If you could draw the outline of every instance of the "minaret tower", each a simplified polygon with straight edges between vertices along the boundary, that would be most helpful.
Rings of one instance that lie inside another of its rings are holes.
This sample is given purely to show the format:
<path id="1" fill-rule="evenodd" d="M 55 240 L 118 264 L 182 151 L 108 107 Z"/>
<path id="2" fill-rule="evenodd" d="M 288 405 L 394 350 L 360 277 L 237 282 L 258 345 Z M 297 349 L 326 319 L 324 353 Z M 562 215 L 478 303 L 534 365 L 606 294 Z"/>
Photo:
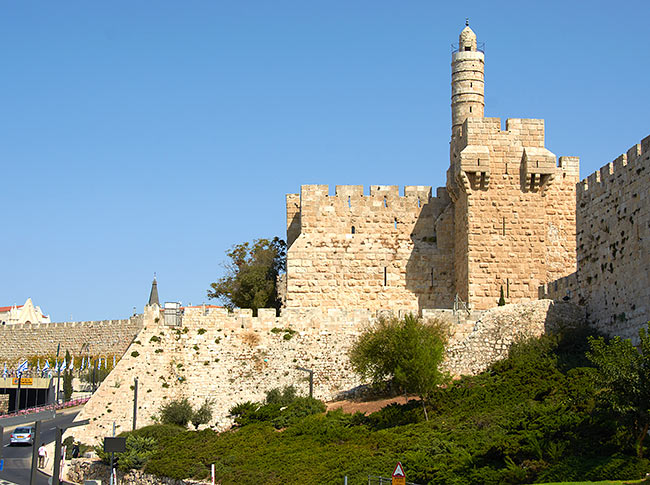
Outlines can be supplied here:
<path id="1" fill-rule="evenodd" d="M 463 122 L 469 117 L 482 118 L 484 114 L 484 53 L 478 48 L 476 35 L 469 26 L 470 22 L 466 21 L 466 27 L 460 32 L 458 49 L 452 53 L 452 137 L 458 135 Z"/>

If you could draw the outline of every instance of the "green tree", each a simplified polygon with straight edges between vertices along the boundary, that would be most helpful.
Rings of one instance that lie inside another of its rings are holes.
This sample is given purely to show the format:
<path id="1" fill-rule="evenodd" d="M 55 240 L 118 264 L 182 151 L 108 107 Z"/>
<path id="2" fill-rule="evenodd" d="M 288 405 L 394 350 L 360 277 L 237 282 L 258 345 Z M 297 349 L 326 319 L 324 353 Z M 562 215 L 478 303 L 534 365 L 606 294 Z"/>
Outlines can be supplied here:
<path id="1" fill-rule="evenodd" d="M 66 364 L 66 368 L 63 373 L 63 381 L 64 401 L 69 401 L 72 395 L 73 391 L 72 381 L 73 379 L 72 372 L 69 367 L 71 363 L 71 356 L 69 352 L 70 351 L 66 351 L 65 358 Z"/>
<path id="2" fill-rule="evenodd" d="M 501 286 L 500 289 L 500 297 L 498 301 L 498 306 L 504 306 L 506 305 L 506 301 L 505 300 L 503 286 Z"/>
<path id="3" fill-rule="evenodd" d="M 416 316 L 408 315 L 403 318 L 380 319 L 375 328 L 365 331 L 353 345 L 349 353 L 350 361 L 354 370 L 363 377 L 371 379 L 375 383 L 381 383 L 388 379 L 398 386 L 402 392 L 416 394 L 421 398 L 425 415 L 427 419 L 426 403 L 437 387 L 448 380 L 447 374 L 441 371 L 440 365 L 444 357 L 446 334 L 442 322 L 425 323 Z"/>
<path id="4" fill-rule="evenodd" d="M 198 409 L 194 410 L 191 418 L 192 423 L 196 429 L 202 424 L 208 424 L 212 418 L 212 403 L 210 400 L 206 399 L 202 405 Z"/>
<path id="5" fill-rule="evenodd" d="M 210 285 L 207 294 L 209 298 L 220 299 L 227 308 L 251 308 L 256 316 L 258 308 L 280 308 L 280 300 L 277 293 L 277 276 L 286 270 L 286 243 L 277 237 L 270 239 L 256 239 L 251 243 L 247 242 L 236 245 L 230 250 L 226 254 L 230 260 L 226 265 L 226 275 Z"/>
<path id="6" fill-rule="evenodd" d="M 591 350 L 586 355 L 596 367 L 595 372 L 597 383 L 601 388 L 599 398 L 625 425 L 634 431 L 636 452 L 639 458 L 643 458 L 643 442 L 650 426 L 650 336 L 647 330 L 643 328 L 639 331 L 640 339 L 640 349 L 636 348 L 629 339 L 623 339 L 616 337 L 608 341 L 601 337 L 589 339 Z"/>
<path id="7" fill-rule="evenodd" d="M 161 406 L 160 411 L 160 422 L 163 424 L 170 424 L 185 427 L 191 421 L 194 416 L 194 412 L 188 398 L 184 398 L 177 400 L 169 401 Z"/>

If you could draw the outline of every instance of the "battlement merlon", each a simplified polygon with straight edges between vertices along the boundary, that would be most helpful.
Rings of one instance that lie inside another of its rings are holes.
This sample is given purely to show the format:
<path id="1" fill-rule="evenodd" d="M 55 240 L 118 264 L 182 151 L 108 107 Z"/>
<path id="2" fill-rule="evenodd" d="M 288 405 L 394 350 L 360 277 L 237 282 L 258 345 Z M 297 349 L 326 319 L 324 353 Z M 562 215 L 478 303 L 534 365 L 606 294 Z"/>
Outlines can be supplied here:
<path id="1" fill-rule="evenodd" d="M 446 188 L 437 188 L 436 196 L 432 196 L 432 187 L 423 185 L 414 185 L 404 186 L 401 196 L 398 185 L 371 185 L 369 188 L 369 195 L 364 194 L 364 187 L 360 185 L 335 185 L 335 195 L 329 195 L 329 185 L 302 185 L 300 195 L 292 194 L 287 194 L 287 204 L 294 204 L 298 196 L 298 204 L 300 209 L 304 209 L 304 207 L 314 201 L 318 203 L 326 201 L 339 200 L 343 200 L 347 203 L 348 197 L 351 201 L 355 199 L 384 199 L 388 200 L 405 199 L 420 199 L 421 203 L 426 203 L 432 198 L 447 198 Z"/>
<path id="2" fill-rule="evenodd" d="M 581 197 L 591 194 L 595 197 L 607 189 L 607 185 L 615 182 L 622 177 L 622 184 L 628 183 L 630 177 L 634 177 L 633 173 L 627 179 L 624 175 L 639 170 L 650 169 L 650 135 L 642 140 L 640 144 L 633 145 L 626 153 L 622 154 L 613 161 L 605 165 L 582 180 L 577 185 L 577 195 L 578 201 Z"/>
<path id="3" fill-rule="evenodd" d="M 508 145 L 544 148 L 545 138 L 545 127 L 543 119 L 526 119 L 510 118 L 506 119 L 505 130 L 501 129 L 501 118 L 467 118 L 462 126 L 461 134 L 456 141 L 458 151 L 462 150 L 466 145 L 485 145 L 503 140 L 507 141 Z"/>

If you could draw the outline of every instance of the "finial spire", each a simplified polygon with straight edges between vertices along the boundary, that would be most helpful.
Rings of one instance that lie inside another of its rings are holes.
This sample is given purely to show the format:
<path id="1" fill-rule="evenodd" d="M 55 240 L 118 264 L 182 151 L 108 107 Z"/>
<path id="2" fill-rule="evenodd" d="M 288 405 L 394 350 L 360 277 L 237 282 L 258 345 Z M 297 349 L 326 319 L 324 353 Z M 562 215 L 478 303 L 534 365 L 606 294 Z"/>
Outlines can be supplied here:
<path id="1" fill-rule="evenodd" d="M 469 26 L 469 19 L 467 16 L 466 19 L 465 25 L 468 26 Z"/>
<path id="2" fill-rule="evenodd" d="M 160 306 L 158 294 L 156 275 L 156 273 L 154 273 L 154 277 L 150 294 L 148 305 L 155 305 L 153 304 Z"/>

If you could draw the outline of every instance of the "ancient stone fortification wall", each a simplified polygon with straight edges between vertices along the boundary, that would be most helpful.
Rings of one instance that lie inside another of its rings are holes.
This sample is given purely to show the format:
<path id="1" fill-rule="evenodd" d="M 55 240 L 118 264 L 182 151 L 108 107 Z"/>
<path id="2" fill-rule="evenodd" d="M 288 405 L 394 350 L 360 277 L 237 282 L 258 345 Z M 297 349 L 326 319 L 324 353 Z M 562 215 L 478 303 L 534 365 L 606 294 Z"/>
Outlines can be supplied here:
<path id="1" fill-rule="evenodd" d="M 589 320 L 604 332 L 638 341 L 638 329 L 650 320 L 650 202 L 650 136 L 577 185 L 577 273 L 540 289 L 540 296 L 560 299 L 567 298 L 586 305 Z"/>
<path id="2" fill-rule="evenodd" d="M 502 286 L 510 303 L 537 298 L 538 285 L 575 271 L 575 185 L 578 180 L 578 159 L 571 157 L 561 157 L 558 165 L 555 155 L 544 148 L 544 121 L 531 119 L 507 119 L 504 132 L 499 118 L 468 118 L 459 133 L 452 138 L 451 159 L 447 185 L 450 194 L 455 203 L 455 284 L 459 295 L 477 309 L 485 309 L 495 306 Z"/>
<path id="3" fill-rule="evenodd" d="M 96 321 L 6 325 L 0 327 L 0 361 L 16 361 L 27 356 L 50 356 L 56 354 L 58 344 L 61 344 L 61 351 L 69 350 L 73 355 L 111 355 L 123 353 L 143 326 L 143 315 L 137 315 L 128 319 Z"/>
<path id="4" fill-rule="evenodd" d="M 453 304 L 453 210 L 446 189 L 438 189 L 437 197 L 431 197 L 431 186 L 406 186 L 403 197 L 399 195 L 397 186 L 370 186 L 370 195 L 363 195 L 363 186 L 336 186 L 335 196 L 329 196 L 327 185 L 303 185 L 300 196 L 291 193 L 287 197 L 287 226 L 289 247 L 287 262 L 287 307 L 366 308 L 370 309 L 391 308 L 408 308 L 414 310 L 425 308 L 450 308 Z"/>
<path id="5" fill-rule="evenodd" d="M 167 327 L 155 313 L 148 312 L 145 317 L 145 325 L 119 362 L 77 418 L 92 420 L 89 425 L 74 431 L 75 436 L 86 442 L 95 443 L 110 432 L 114 420 L 119 430 L 129 430 L 132 422 L 132 387 L 135 377 L 139 379 L 138 427 L 152 424 L 152 418 L 167 400 L 186 397 L 197 407 L 207 398 L 213 401 L 214 419 L 211 425 L 220 430 L 231 425 L 228 411 L 234 404 L 249 400 L 262 400 L 269 389 L 291 385 L 297 386 L 303 393 L 307 392 L 306 372 L 296 370 L 297 366 L 314 369 L 314 396 L 327 400 L 355 391 L 361 382 L 352 371 L 346 354 L 362 328 L 374 323 L 378 315 L 394 312 L 372 312 L 365 310 L 338 310 L 330 309 L 286 310 L 281 317 L 276 317 L 274 310 L 259 310 L 259 317 L 252 317 L 250 311 L 240 311 L 230 315 L 224 309 L 186 309 L 181 327 Z M 556 308 L 572 308 L 570 304 L 535 301 L 487 311 L 477 325 L 450 323 L 451 343 L 448 368 L 452 373 L 473 373 L 486 367 L 488 363 L 504 356 L 508 345 L 518 335 L 537 335 L 544 329 L 556 325 L 560 317 L 569 322 L 578 321 L 578 312 L 566 318 Z M 425 311 L 426 316 L 436 318 L 449 316 L 449 311 Z"/>
<path id="6" fill-rule="evenodd" d="M 450 345 L 447 351 L 447 367 L 453 375 L 472 375 L 484 371 L 491 363 L 507 357 L 508 350 L 511 344 L 517 340 L 534 337 L 568 328 L 574 328 L 585 325 L 585 308 L 570 303 L 547 300 L 539 300 L 521 304 L 511 304 L 494 308 L 484 314 L 467 337 Z"/>

